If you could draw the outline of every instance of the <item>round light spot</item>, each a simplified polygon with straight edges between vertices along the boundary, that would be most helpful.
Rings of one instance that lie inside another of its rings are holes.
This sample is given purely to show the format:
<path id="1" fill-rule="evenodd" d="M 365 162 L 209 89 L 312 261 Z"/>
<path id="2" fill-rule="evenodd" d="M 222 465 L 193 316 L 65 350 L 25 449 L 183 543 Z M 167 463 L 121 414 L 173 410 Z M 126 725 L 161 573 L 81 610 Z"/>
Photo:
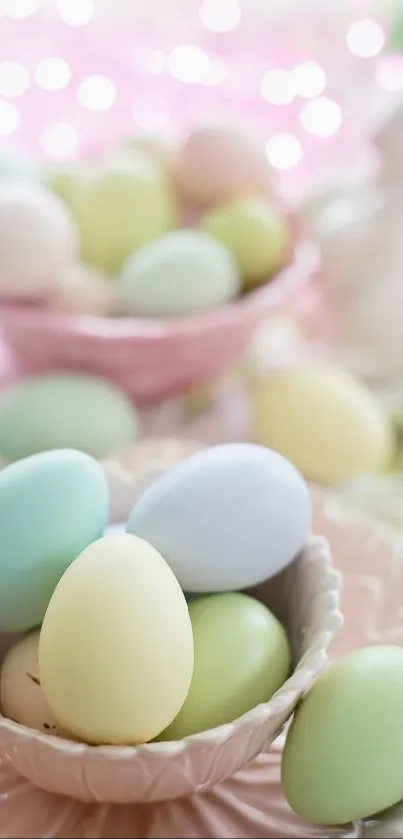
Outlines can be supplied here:
<path id="1" fill-rule="evenodd" d="M 93 75 L 87 77 L 80 85 L 78 93 L 78 97 L 81 105 L 86 108 L 93 111 L 104 111 L 111 108 L 116 98 L 116 88 L 112 81 L 108 78 L 102 75 Z"/>
<path id="2" fill-rule="evenodd" d="M 74 158 L 77 153 L 79 145 L 79 138 L 76 129 L 68 123 L 59 122 L 50 124 L 45 128 L 40 138 L 40 143 L 42 148 L 49 157 L 56 160 L 68 160 Z"/>
<path id="3" fill-rule="evenodd" d="M 235 0 L 208 0 L 204 0 L 201 6 L 199 14 L 202 22 L 205 27 L 211 31 L 218 33 L 226 33 L 235 29 L 241 21 L 241 11 L 239 3 Z"/>
<path id="4" fill-rule="evenodd" d="M 265 74 L 262 80 L 261 87 L 261 91 L 264 99 L 271 104 L 278 105 L 284 105 L 289 104 L 295 99 L 295 88 L 293 74 L 286 70 L 282 69 L 274 69 Z"/>
<path id="5" fill-rule="evenodd" d="M 403 91 L 403 56 L 399 55 L 390 55 L 382 59 L 377 66 L 375 73 L 375 79 L 377 84 L 381 87 L 390 92 L 398 92 Z"/>
<path id="6" fill-rule="evenodd" d="M 273 136 L 266 145 L 266 153 L 269 163 L 275 168 L 282 170 L 289 170 L 297 166 L 303 155 L 302 147 L 298 139 L 293 135 L 289 133 L 284 133 Z"/>
<path id="7" fill-rule="evenodd" d="M 369 19 L 355 21 L 349 28 L 347 34 L 346 39 L 348 47 L 353 54 L 362 58 L 370 58 L 375 56 L 380 53 L 385 43 L 385 34 L 383 28 L 373 20 Z"/>
<path id="8" fill-rule="evenodd" d="M 315 62 L 311 61 L 296 65 L 293 71 L 293 77 L 296 95 L 306 99 L 314 98 L 321 95 L 325 89 L 327 84 L 327 77 L 322 67 Z"/>
<path id="9" fill-rule="evenodd" d="M 307 103 L 301 112 L 300 119 L 302 127 L 309 133 L 322 138 L 329 137 L 337 133 L 341 126 L 343 120 L 341 108 L 336 102 L 325 97 L 321 97 Z"/>
<path id="10" fill-rule="evenodd" d="M 202 81 L 203 85 L 210 86 L 218 86 L 224 82 L 228 75 L 228 69 L 224 60 L 219 56 L 211 57 L 209 69 Z"/>
<path id="11" fill-rule="evenodd" d="M 168 104 L 165 98 L 156 94 L 145 94 L 138 97 L 133 106 L 133 118 L 137 124 L 139 126 L 146 131 L 157 132 L 166 126 L 170 119 L 170 112 Z"/>
<path id="12" fill-rule="evenodd" d="M 39 6 L 40 0 L 0 0 L 0 12 L 1 12 L 9 17 L 16 19 L 23 19 L 32 15 L 38 10 Z"/>
<path id="13" fill-rule="evenodd" d="M 63 22 L 71 26 L 82 26 L 90 23 L 94 16 L 95 10 L 94 0 L 58 0 L 57 5 L 58 13 Z"/>
<path id="14" fill-rule="evenodd" d="M 14 105 L 6 101 L 0 101 L 0 136 L 6 136 L 12 134 L 18 127 L 20 120 L 19 112 Z"/>
<path id="15" fill-rule="evenodd" d="M 205 78 L 207 77 L 210 70 L 211 62 L 209 57 L 203 50 L 196 46 L 192 45 L 183 45 L 175 48 L 169 57 L 168 68 L 171 75 L 180 81 L 187 84 L 202 84 Z"/>
<path id="16" fill-rule="evenodd" d="M 42 88 L 48 91 L 57 91 L 65 88 L 71 79 L 71 70 L 69 64 L 63 59 L 56 57 L 50 57 L 44 59 L 38 64 L 35 75 L 36 83 Z"/>
<path id="17" fill-rule="evenodd" d="M 9 98 L 12 98 L 20 96 L 25 93 L 29 86 L 29 74 L 26 67 L 15 61 L 5 61 L 0 63 L 0 94 Z"/>

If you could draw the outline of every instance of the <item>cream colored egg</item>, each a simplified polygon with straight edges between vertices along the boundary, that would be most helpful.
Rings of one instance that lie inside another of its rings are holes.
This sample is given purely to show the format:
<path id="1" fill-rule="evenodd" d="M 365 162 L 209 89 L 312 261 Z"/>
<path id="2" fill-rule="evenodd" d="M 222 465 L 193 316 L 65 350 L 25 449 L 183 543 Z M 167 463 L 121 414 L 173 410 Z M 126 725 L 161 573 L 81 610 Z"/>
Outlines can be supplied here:
<path id="1" fill-rule="evenodd" d="M 126 533 L 115 533 L 93 543 L 73 562 L 58 584 L 51 600 L 42 625 L 39 647 L 39 674 L 45 696 L 58 722 L 75 736 L 94 744 L 139 744 L 153 739 L 173 720 L 185 701 L 191 682 L 193 667 L 193 636 L 187 604 L 178 582 L 162 556 L 145 541 Z"/>
<path id="2" fill-rule="evenodd" d="M 64 267 L 77 257 L 78 244 L 76 227 L 70 213 L 59 198 L 44 188 L 27 184 L 11 183 L 0 186 L 0 295 L 9 298 L 35 298 L 48 294 Z"/>
<path id="3" fill-rule="evenodd" d="M 91 268 L 82 264 L 78 263 L 67 266 L 59 278 L 49 302 L 50 306 L 60 312 L 71 314 L 87 314 L 97 316 L 106 316 L 114 314 L 118 307 L 116 291 L 116 287 L 111 279 Z"/>
<path id="4" fill-rule="evenodd" d="M 50 710 L 42 691 L 38 673 L 38 655 L 39 631 L 34 631 L 21 639 L 10 649 L 5 658 L 1 669 L 0 684 L 0 708 L 3 716 L 28 727 L 56 736 L 65 736 Z"/>
<path id="5" fill-rule="evenodd" d="M 150 155 L 167 177 L 172 177 L 177 168 L 179 155 L 177 142 L 170 138 L 156 134 L 144 132 L 139 132 L 130 138 L 125 145 L 126 149 L 131 150 L 144 152 Z"/>
<path id="6" fill-rule="evenodd" d="M 379 404 L 367 389 L 347 373 L 328 364 L 322 363 L 308 363 L 296 368 L 275 373 L 257 384 L 253 398 L 256 441 L 277 451 L 290 460 L 304 475 L 308 480 L 326 484 L 336 484 L 362 474 L 377 472 L 384 468 L 390 460 L 393 448 L 393 440 L 391 426 Z"/>

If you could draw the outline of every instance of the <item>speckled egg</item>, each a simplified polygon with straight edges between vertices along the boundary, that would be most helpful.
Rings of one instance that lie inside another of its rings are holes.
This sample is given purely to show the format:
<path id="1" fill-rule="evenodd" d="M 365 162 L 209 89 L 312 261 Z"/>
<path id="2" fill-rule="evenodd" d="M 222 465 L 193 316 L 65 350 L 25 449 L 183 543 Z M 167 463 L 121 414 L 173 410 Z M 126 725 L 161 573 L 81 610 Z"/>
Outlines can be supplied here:
<path id="1" fill-rule="evenodd" d="M 20 381 L 10 387 L 0 400 L 0 452 L 6 461 L 11 462 L 35 453 L 51 449 L 66 448 L 75 448 L 100 458 L 115 449 L 133 442 L 138 435 L 138 420 L 136 410 L 123 392 L 105 380 L 78 374 L 48 374 Z"/>
<path id="2" fill-rule="evenodd" d="M 177 177 L 180 189 L 191 203 L 206 206 L 233 199 L 241 195 L 270 195 L 272 191 L 272 178 L 270 166 L 265 155 L 264 144 L 259 143 L 255 136 L 237 127 L 215 124 L 200 126 L 189 134 L 181 149 Z"/>
<path id="3" fill-rule="evenodd" d="M 53 288 L 56 279 L 68 264 L 77 257 L 78 239 L 74 221 L 64 204 L 53 194 L 41 186 L 18 183 L 0 184 L 0 296 L 10 298 L 36 298 L 44 296 Z"/>
<path id="4" fill-rule="evenodd" d="M 391 424 L 376 399 L 364 386 L 344 371 L 324 362 L 308 362 L 296 367 L 273 373 L 256 384 L 253 396 L 253 405 L 256 440 L 288 458 L 304 475 L 308 480 L 325 484 L 337 484 L 357 476 L 382 470 L 390 461 L 394 445 Z"/>
<path id="5" fill-rule="evenodd" d="M 122 304 L 128 314 L 155 317 L 179 316 L 209 309 L 223 304 L 233 299 L 240 289 L 239 275 L 236 263 L 228 248 L 206 233 L 193 230 L 176 230 L 140 248 L 125 264 L 120 277 L 119 288 Z"/>
<path id="6" fill-rule="evenodd" d="M 102 468 L 98 462 L 82 452 L 71 450 L 59 450 L 35 455 L 8 466 L 0 472 L 0 526 L 2 546 L 0 556 L 0 631 L 22 631 L 40 626 L 54 588 L 67 567 L 85 547 L 104 533 L 108 515 L 108 488 Z"/>

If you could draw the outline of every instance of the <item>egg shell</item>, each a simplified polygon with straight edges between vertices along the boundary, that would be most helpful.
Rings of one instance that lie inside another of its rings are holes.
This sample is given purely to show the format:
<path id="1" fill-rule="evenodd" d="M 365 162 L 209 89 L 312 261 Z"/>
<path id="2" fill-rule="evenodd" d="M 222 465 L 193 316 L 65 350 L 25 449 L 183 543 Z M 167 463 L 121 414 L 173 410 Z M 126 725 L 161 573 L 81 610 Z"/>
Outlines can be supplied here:
<path id="1" fill-rule="evenodd" d="M 178 144 L 174 139 L 156 134 L 145 132 L 139 132 L 130 138 L 126 145 L 129 150 L 140 151 L 151 156 L 154 161 L 160 168 L 168 178 L 172 178 L 178 164 Z"/>
<path id="2" fill-rule="evenodd" d="M 221 124 L 209 124 L 193 130 L 186 139 L 181 148 L 177 177 L 179 188 L 190 202 L 202 206 L 211 205 L 247 194 L 268 195 L 272 193 L 272 173 L 265 154 L 264 146 L 254 135 L 240 128 Z"/>
<path id="3" fill-rule="evenodd" d="M 0 149 L 0 183 L 17 182 L 15 181 L 26 183 L 38 182 L 42 179 L 40 169 L 36 163 L 29 157 L 19 153 L 6 149 Z"/>
<path id="4" fill-rule="evenodd" d="M 240 288 L 239 274 L 235 260 L 229 250 L 207 233 L 191 230 L 176 230 L 142 247 L 125 263 L 120 278 L 120 291 L 125 311 L 130 314 L 157 317 L 181 315 L 211 308 L 229 301 L 236 296 Z"/>
<path id="5" fill-rule="evenodd" d="M 55 310 L 69 314 L 87 314 L 99 317 L 111 315 L 117 310 L 116 285 L 112 280 L 99 272 L 79 263 L 68 265 L 58 278 L 53 291 L 48 301 L 50 306 Z"/>
<path id="6" fill-rule="evenodd" d="M 3 662 L 0 677 L 0 708 L 3 716 L 25 726 L 54 736 L 65 737 L 66 735 L 55 720 L 47 704 L 42 691 L 38 673 L 38 657 L 39 629 L 25 636 L 10 649 Z"/>
<path id="7" fill-rule="evenodd" d="M 194 668 L 191 686 L 186 700 L 174 721 L 158 739 L 175 740 L 231 722 L 262 702 L 268 701 L 287 678 L 291 661 L 288 641 L 284 628 L 266 606 L 253 598 L 241 593 L 227 593 L 204 597 L 200 597 L 190 603 L 189 609 L 192 625 L 194 644 Z"/>
<path id="8" fill-rule="evenodd" d="M 128 531 L 145 539 L 160 551 L 170 565 L 184 590 L 192 593 L 236 590 L 251 586 L 270 578 L 291 562 L 307 541 L 310 527 L 310 502 L 307 487 L 297 470 L 280 455 L 253 444 L 228 444 L 214 447 L 198 453 L 169 470 L 146 490 L 135 505 L 127 525 Z"/>
<path id="9" fill-rule="evenodd" d="M 124 393 L 110 383 L 98 378 L 76 374 L 51 374 L 22 380 L 9 388 L 0 400 L 0 451 L 5 460 L 10 462 L 42 451 L 61 448 L 75 448 L 99 458 L 116 448 L 133 442 L 138 432 L 138 422 L 136 410 Z"/>
<path id="10" fill-rule="evenodd" d="M 55 587 L 66 568 L 86 546 L 103 534 L 107 523 L 108 507 L 108 489 L 102 468 L 94 459 L 83 453 L 71 450 L 59 450 L 35 455 L 5 468 L 0 473 L 0 529 L 1 535 L 0 572 L 0 629 L 8 631 L 26 630 L 39 626 Z"/>
<path id="11" fill-rule="evenodd" d="M 343 660 L 331 666 L 316 683 L 298 708 L 288 733 L 282 759 L 282 782 L 287 799 L 294 810 L 307 820 L 330 825 L 343 824 L 370 816 L 391 806 L 403 798 L 403 775 L 401 769 L 403 758 L 403 727 L 401 721 L 401 712 L 403 700 L 403 648 L 379 645 L 355 651 Z"/>
<path id="12" fill-rule="evenodd" d="M 92 168 L 82 174 L 68 190 L 67 200 L 76 220 L 81 240 L 81 254 L 84 261 L 107 273 L 118 271 L 131 253 L 144 244 L 174 227 L 177 221 L 177 209 L 174 194 L 169 184 L 149 155 L 131 152 Z"/>
<path id="13" fill-rule="evenodd" d="M 228 247 L 236 260 L 246 289 L 253 287 L 265 281 L 284 265 L 290 246 L 290 229 L 288 221 L 274 203 L 258 198 L 241 198 L 209 210 L 202 219 L 201 224 L 204 229 Z"/>
<path id="14" fill-rule="evenodd" d="M 37 298 L 46 295 L 52 288 L 58 275 L 71 260 L 76 259 L 78 246 L 77 231 L 74 221 L 68 210 L 58 198 L 46 189 L 37 185 L 24 184 L 16 183 L 0 184 L 0 296 L 11 298 Z"/>
<path id="15" fill-rule="evenodd" d="M 253 395 L 253 407 L 256 441 L 277 451 L 289 459 L 309 480 L 325 484 L 336 484 L 362 474 L 376 472 L 385 467 L 391 458 L 393 443 L 391 426 L 380 405 L 366 388 L 347 373 L 329 364 L 316 362 L 309 363 L 272 374 L 258 383 Z"/>
<path id="16" fill-rule="evenodd" d="M 173 720 L 183 704 L 190 686 L 193 667 L 193 637 L 187 603 L 178 583 L 169 567 L 159 553 L 144 541 L 125 533 L 106 536 L 88 547 L 72 564 L 59 583 L 48 607 L 41 631 L 39 647 L 39 674 L 44 694 L 56 718 L 63 727 L 89 744 L 138 744 L 152 739 Z"/>

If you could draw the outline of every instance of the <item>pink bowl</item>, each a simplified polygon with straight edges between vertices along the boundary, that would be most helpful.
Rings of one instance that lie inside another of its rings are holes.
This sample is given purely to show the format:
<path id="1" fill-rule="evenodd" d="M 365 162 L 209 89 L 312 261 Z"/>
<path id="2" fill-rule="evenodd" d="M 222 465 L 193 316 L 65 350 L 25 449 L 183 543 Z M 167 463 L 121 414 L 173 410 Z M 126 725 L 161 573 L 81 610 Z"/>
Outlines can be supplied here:
<path id="1" fill-rule="evenodd" d="M 90 373 L 108 378 L 120 386 L 138 402 L 145 402 L 175 395 L 220 375 L 241 356 L 254 330 L 267 314 L 288 304 L 293 296 L 309 282 L 317 271 L 319 260 L 317 249 L 309 243 L 299 243 L 295 248 L 292 262 L 272 281 L 229 304 L 202 315 L 177 319 L 102 318 L 84 315 L 62 315 L 36 307 L 2 304 L 0 308 L 0 327 L 21 371 L 27 374 L 40 373 L 57 370 L 72 370 Z"/>

